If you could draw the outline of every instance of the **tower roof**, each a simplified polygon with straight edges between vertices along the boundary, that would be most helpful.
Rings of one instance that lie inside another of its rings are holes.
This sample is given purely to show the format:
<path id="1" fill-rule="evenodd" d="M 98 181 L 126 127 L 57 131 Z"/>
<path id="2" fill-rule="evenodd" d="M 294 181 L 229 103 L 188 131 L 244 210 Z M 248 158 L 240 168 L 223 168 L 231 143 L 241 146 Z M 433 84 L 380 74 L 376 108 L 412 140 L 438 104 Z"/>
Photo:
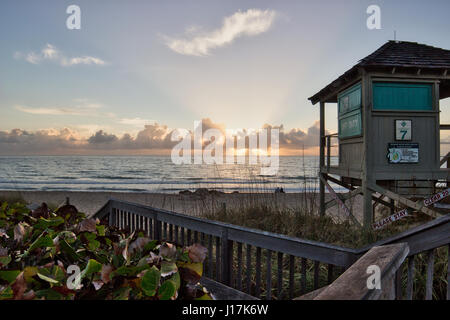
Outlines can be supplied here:
<path id="1" fill-rule="evenodd" d="M 330 94 L 338 88 L 345 84 L 348 80 L 356 75 L 361 67 L 366 68 L 378 68 L 387 67 L 392 68 L 396 67 L 403 68 L 432 69 L 436 70 L 443 69 L 450 69 L 450 50 L 448 50 L 414 42 L 402 41 L 395 41 L 391 40 L 372 53 L 361 60 L 349 70 L 308 99 L 315 104 L 326 96 Z"/>

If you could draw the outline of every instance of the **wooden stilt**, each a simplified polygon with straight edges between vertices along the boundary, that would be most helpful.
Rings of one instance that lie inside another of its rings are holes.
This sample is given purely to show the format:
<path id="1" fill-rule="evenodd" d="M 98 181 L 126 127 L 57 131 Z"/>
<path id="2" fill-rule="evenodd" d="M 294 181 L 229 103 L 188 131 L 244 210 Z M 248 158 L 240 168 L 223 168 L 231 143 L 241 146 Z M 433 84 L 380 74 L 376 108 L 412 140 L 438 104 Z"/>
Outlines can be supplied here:
<path id="1" fill-rule="evenodd" d="M 415 202 L 399 195 L 389 190 L 383 188 L 378 185 L 374 184 L 370 184 L 370 189 L 374 191 L 382 194 L 406 206 L 421 212 L 434 218 L 443 215 L 439 213 L 424 206 L 423 201 L 419 200 L 418 202 Z"/>
<path id="2" fill-rule="evenodd" d="M 322 171 L 324 167 L 325 163 L 325 144 L 324 146 L 325 138 L 325 103 L 321 101 L 320 104 L 320 162 L 319 175 L 321 178 Z M 320 200 L 320 214 L 321 216 L 325 215 L 325 186 L 321 179 L 320 179 L 319 183 L 320 191 L 319 189 L 320 195 L 319 194 Z"/>

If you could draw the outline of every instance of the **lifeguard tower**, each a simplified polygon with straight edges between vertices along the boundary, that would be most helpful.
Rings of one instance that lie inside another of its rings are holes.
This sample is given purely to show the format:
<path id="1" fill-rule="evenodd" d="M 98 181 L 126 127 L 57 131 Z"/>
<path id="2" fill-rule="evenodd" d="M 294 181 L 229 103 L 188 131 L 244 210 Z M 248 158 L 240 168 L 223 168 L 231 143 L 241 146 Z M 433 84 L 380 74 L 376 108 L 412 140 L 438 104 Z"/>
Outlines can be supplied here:
<path id="1" fill-rule="evenodd" d="M 345 204 L 346 200 L 358 194 L 363 194 L 364 227 L 370 227 L 374 221 L 373 210 L 375 205 L 381 204 L 390 207 L 393 214 L 398 204 L 434 217 L 438 216 L 440 212 L 423 200 L 439 191 L 439 185 L 447 185 L 450 169 L 440 167 L 449 159 L 449 154 L 440 160 L 440 130 L 449 130 L 450 125 L 440 125 L 440 100 L 450 96 L 450 51 L 418 43 L 401 41 L 389 41 L 310 98 L 313 105 L 320 103 L 320 211 L 323 215 L 327 209 L 334 205 L 339 205 L 354 221 L 355 219 Z M 326 134 L 325 125 L 325 103 L 338 103 L 338 134 Z M 331 147 L 337 138 L 337 142 L 339 160 L 337 165 L 331 165 Z M 330 181 L 348 189 L 348 193 L 337 195 L 329 184 Z M 325 187 L 334 195 L 334 199 L 325 203 Z"/>

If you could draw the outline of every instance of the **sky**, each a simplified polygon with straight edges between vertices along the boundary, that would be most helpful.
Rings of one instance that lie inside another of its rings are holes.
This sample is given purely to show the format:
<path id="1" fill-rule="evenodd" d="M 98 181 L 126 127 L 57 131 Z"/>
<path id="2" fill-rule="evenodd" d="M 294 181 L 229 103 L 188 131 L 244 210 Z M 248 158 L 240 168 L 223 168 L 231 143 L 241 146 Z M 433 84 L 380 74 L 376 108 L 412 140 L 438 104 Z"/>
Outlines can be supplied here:
<path id="1" fill-rule="evenodd" d="M 418 1 L 397 0 L 385 1 L 346 0 L 339 1 L 195 0 L 174 1 L 60 0 L 1 0 L 0 8 L 0 154 L 158 154 L 167 152 L 173 146 L 169 134 L 176 128 L 193 129 L 194 121 L 203 119 L 207 127 L 234 129 L 272 127 L 281 129 L 280 145 L 284 154 L 317 153 L 319 111 L 307 99 L 387 41 L 393 39 L 395 29 L 397 40 L 416 41 L 450 50 L 449 21 L 450 2 L 446 0 Z M 368 6 L 374 4 L 381 8 L 381 30 L 369 30 L 366 25 Z M 81 29 L 68 30 L 66 8 L 77 4 L 81 10 Z M 326 124 L 328 132 L 337 132 L 336 105 L 328 105 Z M 441 101 L 441 123 L 450 123 L 450 101 Z"/>

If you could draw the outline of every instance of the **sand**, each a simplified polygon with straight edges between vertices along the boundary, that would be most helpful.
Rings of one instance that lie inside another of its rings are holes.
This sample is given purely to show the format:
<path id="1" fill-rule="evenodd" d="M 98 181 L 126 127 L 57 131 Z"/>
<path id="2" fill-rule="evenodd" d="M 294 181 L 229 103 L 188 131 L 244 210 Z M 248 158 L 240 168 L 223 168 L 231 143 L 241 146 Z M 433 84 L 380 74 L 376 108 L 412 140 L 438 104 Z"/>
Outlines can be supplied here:
<path id="1" fill-rule="evenodd" d="M 197 194 L 138 193 L 114 192 L 89 192 L 45 191 L 0 191 L 0 198 L 20 196 L 28 202 L 39 204 L 45 202 L 54 206 L 61 206 L 65 201 L 66 197 L 69 197 L 70 203 L 77 207 L 79 211 L 91 215 L 98 211 L 110 198 L 119 199 L 194 216 L 200 216 L 202 212 L 222 210 L 225 205 L 227 210 L 237 210 L 250 207 L 256 205 L 264 205 L 284 209 L 300 209 L 304 210 L 317 211 L 319 197 L 317 193 L 229 193 L 211 193 L 205 192 Z M 346 202 L 347 206 L 352 208 L 353 213 L 358 220 L 362 222 L 362 197 L 358 196 Z M 328 214 L 342 216 L 342 211 L 336 206 L 327 210 Z M 331 200 L 331 195 L 326 194 L 326 201 Z"/>

